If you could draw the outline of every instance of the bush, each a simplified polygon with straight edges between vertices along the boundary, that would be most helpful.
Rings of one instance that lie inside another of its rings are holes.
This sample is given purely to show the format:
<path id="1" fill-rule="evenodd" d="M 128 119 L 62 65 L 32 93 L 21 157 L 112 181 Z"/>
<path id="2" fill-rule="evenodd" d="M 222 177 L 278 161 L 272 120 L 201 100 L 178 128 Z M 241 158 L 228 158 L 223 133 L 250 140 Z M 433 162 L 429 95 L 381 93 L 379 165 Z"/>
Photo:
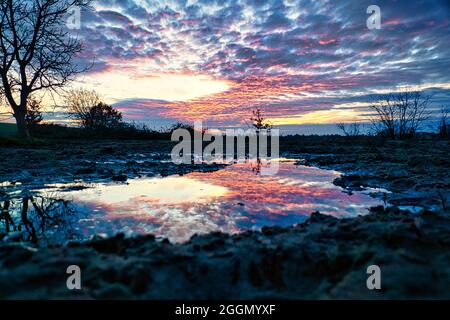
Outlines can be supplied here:
<path id="1" fill-rule="evenodd" d="M 111 106 L 103 103 L 100 103 L 90 109 L 89 111 L 88 122 L 87 127 L 91 129 L 110 129 L 119 128 L 123 126 L 122 119 L 122 114 Z"/>
<path id="2" fill-rule="evenodd" d="M 33 97 L 31 97 L 28 102 L 27 107 L 27 112 L 25 116 L 25 120 L 28 126 L 30 126 L 38 124 L 42 122 L 43 118 L 41 109 L 42 111 L 41 101 Z"/>
<path id="3" fill-rule="evenodd" d="M 374 111 L 375 115 L 372 119 L 373 129 L 377 135 L 385 136 L 396 139 L 401 139 L 410 138 L 414 136 L 423 122 L 429 118 L 428 104 L 431 96 L 424 96 L 421 92 L 415 91 L 411 91 L 407 88 L 402 91 L 397 93 L 391 93 L 385 96 L 380 97 L 377 102 L 369 107 Z"/>
<path id="4" fill-rule="evenodd" d="M 360 124 L 358 123 L 353 123 L 346 125 L 348 124 L 342 123 L 338 123 L 337 126 L 340 131 L 346 136 L 357 136 L 361 135 Z"/>

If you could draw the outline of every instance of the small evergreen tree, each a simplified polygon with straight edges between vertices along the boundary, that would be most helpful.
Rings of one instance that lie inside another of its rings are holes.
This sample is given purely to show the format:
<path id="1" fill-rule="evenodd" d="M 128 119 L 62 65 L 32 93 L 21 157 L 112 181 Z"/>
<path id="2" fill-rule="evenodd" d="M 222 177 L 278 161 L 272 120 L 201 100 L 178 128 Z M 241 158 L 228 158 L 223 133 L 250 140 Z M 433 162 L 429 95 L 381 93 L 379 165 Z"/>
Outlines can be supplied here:
<path id="1" fill-rule="evenodd" d="M 41 109 L 42 109 L 41 105 L 41 101 L 33 97 L 29 99 L 27 107 L 27 112 L 25 118 L 28 127 L 29 126 L 35 125 L 41 123 L 43 119 Z"/>

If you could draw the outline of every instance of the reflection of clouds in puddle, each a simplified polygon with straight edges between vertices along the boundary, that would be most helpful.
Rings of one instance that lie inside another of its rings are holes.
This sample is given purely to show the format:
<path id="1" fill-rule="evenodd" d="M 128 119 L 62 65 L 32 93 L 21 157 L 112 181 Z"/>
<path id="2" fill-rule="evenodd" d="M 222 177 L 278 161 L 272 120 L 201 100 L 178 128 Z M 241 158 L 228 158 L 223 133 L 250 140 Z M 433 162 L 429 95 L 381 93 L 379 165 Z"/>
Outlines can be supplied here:
<path id="1" fill-rule="evenodd" d="M 83 190 L 71 193 L 75 200 L 94 201 L 104 203 L 111 205 L 119 205 L 124 201 L 128 206 L 130 201 L 137 202 L 146 202 L 158 204 L 172 204 L 200 202 L 208 201 L 208 198 L 222 196 L 226 194 L 227 190 L 226 188 L 205 183 L 184 177 L 169 177 L 165 178 L 141 179 L 131 180 L 126 184 L 114 184 L 100 185 L 95 188 Z"/>
<path id="2" fill-rule="evenodd" d="M 90 221 L 90 225 L 95 224 L 95 228 L 99 229 L 107 233 L 112 234 L 120 231 L 128 235 L 150 233 L 160 236 L 169 238 L 172 242 L 180 242 L 187 241 L 193 234 L 202 234 L 214 231 L 220 231 L 228 233 L 233 233 L 239 231 L 235 224 L 235 220 L 232 215 L 222 215 L 219 207 L 207 204 L 197 203 L 184 204 L 180 203 L 175 205 L 171 204 L 163 205 L 151 202 L 133 201 L 129 203 L 102 204 L 100 212 L 98 216 L 99 221 Z M 93 201 L 84 201 L 84 208 L 89 210 L 90 206 L 100 207 L 94 199 Z"/>
<path id="3" fill-rule="evenodd" d="M 95 215 L 95 219 L 80 222 L 79 228 L 85 234 L 100 233 L 113 234 L 121 231 L 129 235 L 149 233 L 168 238 L 174 242 L 187 241 L 192 235 L 218 231 L 232 233 L 248 229 L 259 229 L 264 226 L 271 225 L 289 226 L 303 221 L 314 211 L 339 217 L 349 217 L 366 213 L 368 207 L 380 204 L 380 202 L 366 194 L 360 193 L 347 194 L 340 188 L 332 184 L 333 180 L 340 176 L 338 172 L 303 166 L 295 166 L 293 162 L 281 161 L 278 175 L 270 176 L 256 175 L 247 164 L 236 164 L 219 171 L 203 173 L 194 172 L 181 177 L 152 178 L 131 180 L 126 184 L 104 184 L 88 189 L 64 192 L 68 199 L 73 199 L 75 205 L 81 210 Z"/>
<path id="4" fill-rule="evenodd" d="M 232 232 L 234 228 L 232 223 L 218 217 L 210 214 L 219 212 L 210 205 L 214 198 L 226 196 L 227 188 L 184 177 L 166 177 L 168 178 L 137 179 L 125 184 L 113 184 L 99 185 L 95 188 L 82 190 L 66 193 L 67 197 L 73 200 L 82 210 L 98 213 L 97 217 L 100 221 L 82 221 L 88 229 L 99 229 L 107 233 L 113 234 L 115 230 L 131 235 L 138 233 L 151 233 L 169 238 L 174 241 L 186 241 L 195 233 L 200 234 L 218 230 L 219 224 L 222 232 Z"/>

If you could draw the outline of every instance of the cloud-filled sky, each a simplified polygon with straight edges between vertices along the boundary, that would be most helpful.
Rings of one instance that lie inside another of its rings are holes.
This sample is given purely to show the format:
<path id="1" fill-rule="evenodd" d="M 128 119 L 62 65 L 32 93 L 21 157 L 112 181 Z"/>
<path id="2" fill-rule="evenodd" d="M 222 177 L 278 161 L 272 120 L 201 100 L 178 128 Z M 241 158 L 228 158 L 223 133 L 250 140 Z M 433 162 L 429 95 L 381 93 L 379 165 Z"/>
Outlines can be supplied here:
<path id="1" fill-rule="evenodd" d="M 203 120 L 210 126 L 241 126 L 257 106 L 278 125 L 291 125 L 345 121 L 364 120 L 371 95 L 404 85 L 413 86 L 435 92 L 436 104 L 450 104 L 450 4 L 443 0 L 412 1 L 400 0 L 369 1 L 299 0 L 96 0 L 93 11 L 82 13 L 80 36 L 86 44 L 80 63 L 94 62 L 94 67 L 79 79 L 78 85 L 92 87 L 122 111 L 127 119 L 158 124 L 185 121 Z M 381 10 L 381 30 L 369 30 L 366 25 L 368 5 L 377 4 Z"/>

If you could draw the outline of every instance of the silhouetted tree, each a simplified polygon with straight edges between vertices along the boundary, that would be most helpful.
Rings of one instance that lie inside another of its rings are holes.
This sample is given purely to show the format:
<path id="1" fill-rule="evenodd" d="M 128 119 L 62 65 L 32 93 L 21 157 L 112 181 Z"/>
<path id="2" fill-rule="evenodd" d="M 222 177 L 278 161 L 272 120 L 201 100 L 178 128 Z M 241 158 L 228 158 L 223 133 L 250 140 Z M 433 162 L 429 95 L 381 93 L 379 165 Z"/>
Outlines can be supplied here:
<path id="1" fill-rule="evenodd" d="M 122 114 L 111 106 L 103 103 L 99 103 L 99 104 L 91 108 L 89 112 L 90 116 L 89 117 L 91 123 L 88 124 L 88 127 L 94 129 L 117 128 L 122 125 Z"/>
<path id="2" fill-rule="evenodd" d="M 417 131 L 421 124 L 428 119 L 430 114 L 428 109 L 428 105 L 430 100 L 430 96 L 426 96 L 418 91 L 412 91 L 407 88 L 397 93 L 390 93 L 385 96 L 380 96 L 377 102 L 370 106 L 375 114 L 371 121 L 376 134 L 383 135 L 393 138 L 403 139 L 412 137 Z"/>
<path id="3" fill-rule="evenodd" d="M 0 77 L 2 85 L 0 90 L 11 109 L 16 120 L 19 134 L 24 137 L 28 137 L 29 133 L 26 120 L 28 101 L 29 96 L 34 92 L 41 90 L 55 90 L 67 84 L 76 74 L 85 70 L 73 64 L 73 57 L 83 49 L 79 40 L 70 36 L 66 26 L 67 15 L 75 6 L 87 8 L 91 0 L 0 0 Z"/>
<path id="4" fill-rule="evenodd" d="M 252 125 L 257 131 L 258 132 L 261 130 L 270 130 L 273 128 L 273 124 L 268 120 L 262 116 L 261 110 L 258 107 L 256 110 L 252 111 L 253 116 L 249 119 L 252 121 Z"/>
<path id="5" fill-rule="evenodd" d="M 348 124 L 342 123 L 338 123 L 337 126 L 340 131 L 346 136 L 358 136 L 361 134 L 360 125 L 359 123 L 354 123 Z"/>
<path id="6" fill-rule="evenodd" d="M 43 119 L 42 113 L 41 109 L 42 111 L 41 101 L 33 97 L 30 97 L 28 101 L 27 113 L 25 118 L 27 125 L 28 126 L 35 125 L 41 123 Z"/>
<path id="7" fill-rule="evenodd" d="M 166 131 L 170 133 L 178 129 L 185 129 L 192 133 L 194 132 L 194 126 L 190 124 L 186 124 L 181 122 L 177 122 L 179 123 L 174 124 L 167 129 Z"/>
<path id="8" fill-rule="evenodd" d="M 93 113 L 91 112 L 92 108 L 100 104 L 101 100 L 98 94 L 94 90 L 78 89 L 74 89 L 67 92 L 64 97 L 65 103 L 68 108 L 68 110 L 73 118 L 80 123 L 81 126 L 87 129 L 92 129 L 93 121 L 92 117 Z"/>
<path id="9" fill-rule="evenodd" d="M 185 123 L 180 122 L 176 123 L 164 130 L 162 130 L 170 134 L 172 134 L 175 130 L 180 129 L 184 129 L 190 132 L 191 136 L 192 134 L 193 136 L 196 131 L 200 133 L 201 133 L 202 137 L 208 132 L 208 128 L 206 127 L 202 127 L 200 132 L 194 125 L 186 123 Z"/>

